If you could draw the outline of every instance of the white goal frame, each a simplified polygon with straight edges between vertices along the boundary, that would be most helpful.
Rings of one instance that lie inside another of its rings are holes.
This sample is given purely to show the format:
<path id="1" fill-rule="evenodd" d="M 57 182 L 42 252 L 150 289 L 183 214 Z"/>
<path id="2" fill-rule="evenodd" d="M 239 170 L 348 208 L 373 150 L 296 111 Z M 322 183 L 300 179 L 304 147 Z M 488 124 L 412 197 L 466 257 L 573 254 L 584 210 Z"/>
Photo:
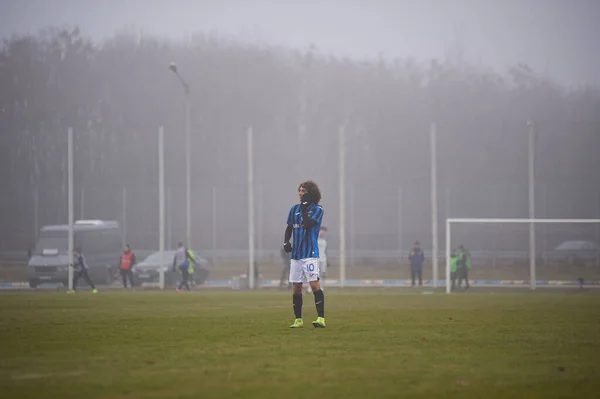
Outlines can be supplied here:
<path id="1" fill-rule="evenodd" d="M 533 233 L 536 224 L 600 224 L 600 219 L 553 219 L 519 218 L 448 218 L 446 221 L 446 252 L 445 256 L 446 262 L 446 273 L 445 277 L 446 289 L 447 294 L 451 293 L 450 276 L 451 235 L 451 228 L 452 224 L 530 224 L 530 229 Z M 530 244 L 529 248 L 530 258 L 530 289 L 535 291 L 536 285 L 536 280 L 535 273 L 536 269 L 535 260 L 535 237 L 530 233 Z"/>

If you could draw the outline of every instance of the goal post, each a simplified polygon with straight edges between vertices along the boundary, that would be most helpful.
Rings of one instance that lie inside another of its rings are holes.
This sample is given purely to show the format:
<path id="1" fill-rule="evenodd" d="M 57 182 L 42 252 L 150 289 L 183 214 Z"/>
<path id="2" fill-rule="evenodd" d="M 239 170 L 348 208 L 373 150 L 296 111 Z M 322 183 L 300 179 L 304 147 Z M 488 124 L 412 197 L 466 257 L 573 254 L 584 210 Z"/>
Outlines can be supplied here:
<path id="1" fill-rule="evenodd" d="M 450 262 L 452 243 L 452 226 L 456 224 L 529 224 L 534 226 L 537 224 L 600 224 L 600 219 L 572 219 L 524 218 L 448 218 L 446 221 L 446 228 L 445 259 L 446 271 L 445 275 L 446 293 L 451 293 L 450 274 Z M 529 249 L 530 253 L 530 289 L 535 291 L 536 285 L 536 258 L 535 253 L 531 253 L 536 250 L 533 246 L 534 243 L 530 243 Z"/>

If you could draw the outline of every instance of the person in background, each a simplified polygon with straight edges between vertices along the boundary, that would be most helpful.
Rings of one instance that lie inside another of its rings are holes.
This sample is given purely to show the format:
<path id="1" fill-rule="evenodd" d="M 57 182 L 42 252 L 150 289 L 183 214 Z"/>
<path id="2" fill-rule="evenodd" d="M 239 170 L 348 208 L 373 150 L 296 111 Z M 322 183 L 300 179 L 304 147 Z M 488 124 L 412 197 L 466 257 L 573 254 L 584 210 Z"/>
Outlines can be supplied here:
<path id="1" fill-rule="evenodd" d="M 458 256 L 457 252 L 455 248 L 452 248 L 450 258 L 450 272 L 451 284 L 451 288 L 452 292 L 456 288 L 457 270 Z"/>
<path id="2" fill-rule="evenodd" d="M 458 288 L 460 288 L 463 280 L 464 280 L 466 289 L 470 288 L 469 282 L 468 273 L 471 268 L 471 255 L 469 251 L 461 244 L 458 248 L 458 257 L 457 266 L 458 272 L 457 270 L 458 276 Z"/>
<path id="3" fill-rule="evenodd" d="M 325 237 L 327 230 L 327 226 L 321 226 L 319 233 L 318 239 L 319 255 L 319 262 L 320 274 L 321 286 L 324 286 L 325 281 L 327 272 L 329 265 L 327 255 L 327 241 Z"/>
<path id="4" fill-rule="evenodd" d="M 122 252 L 120 256 L 119 267 L 119 271 L 121 275 L 124 288 L 127 288 L 127 281 L 129 278 L 130 285 L 132 289 L 134 287 L 134 283 L 132 270 L 136 262 L 136 258 L 134 253 L 128 244 L 125 244 Z"/>
<path id="5" fill-rule="evenodd" d="M 286 251 L 282 246 L 280 254 L 283 262 L 283 266 L 280 278 L 279 289 L 289 289 L 292 287 L 292 283 L 289 281 L 290 265 L 290 255 Z"/>
<path id="6" fill-rule="evenodd" d="M 77 248 L 73 249 L 74 263 L 73 267 L 75 272 L 73 278 L 73 289 L 66 292 L 70 294 L 75 293 L 78 280 L 83 277 L 84 279 L 92 289 L 92 293 L 98 293 L 98 291 L 88 275 L 88 271 L 89 267 L 80 249 Z"/>
<path id="7" fill-rule="evenodd" d="M 173 272 L 174 272 L 178 269 L 182 276 L 182 280 L 179 285 L 176 289 L 177 292 L 181 292 L 182 288 L 185 287 L 187 291 L 191 291 L 188 282 L 189 274 L 188 269 L 190 261 L 196 264 L 195 259 L 190 259 L 187 249 L 184 247 L 182 242 L 178 242 L 178 248 L 175 253 L 172 266 Z"/>
<path id="8" fill-rule="evenodd" d="M 414 243 L 413 248 L 409 255 L 410 266 L 411 270 L 411 275 L 412 285 L 414 288 L 416 279 L 418 276 L 418 285 L 422 287 L 422 269 L 424 261 L 424 254 L 420 247 L 420 243 L 417 239 Z"/>

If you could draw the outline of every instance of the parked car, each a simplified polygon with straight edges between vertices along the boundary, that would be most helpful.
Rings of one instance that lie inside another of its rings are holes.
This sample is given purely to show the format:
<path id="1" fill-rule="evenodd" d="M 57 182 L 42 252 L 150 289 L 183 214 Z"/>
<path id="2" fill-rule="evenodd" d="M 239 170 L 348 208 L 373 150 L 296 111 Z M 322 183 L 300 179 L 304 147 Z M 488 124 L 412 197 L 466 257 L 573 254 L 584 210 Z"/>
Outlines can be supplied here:
<path id="1" fill-rule="evenodd" d="M 600 254 L 600 247 L 599 245 L 589 241 L 577 240 L 565 241 L 557 246 L 552 253 L 552 257 L 557 261 L 565 261 L 571 264 L 581 264 L 588 261 L 595 261 Z"/>
<path id="2" fill-rule="evenodd" d="M 134 268 L 133 272 L 136 283 L 151 282 L 159 282 L 161 266 L 165 274 L 165 287 L 173 287 L 177 281 L 181 281 L 181 276 L 178 270 L 173 273 L 172 268 L 173 260 L 176 250 L 170 250 L 164 251 L 162 259 L 159 251 L 154 252 L 147 257 L 142 261 L 137 263 Z M 193 251 L 195 260 L 197 264 L 195 271 L 191 278 L 192 283 L 199 285 L 203 284 L 207 278 L 209 273 L 209 262 L 205 259 L 199 256 L 197 252 Z"/>

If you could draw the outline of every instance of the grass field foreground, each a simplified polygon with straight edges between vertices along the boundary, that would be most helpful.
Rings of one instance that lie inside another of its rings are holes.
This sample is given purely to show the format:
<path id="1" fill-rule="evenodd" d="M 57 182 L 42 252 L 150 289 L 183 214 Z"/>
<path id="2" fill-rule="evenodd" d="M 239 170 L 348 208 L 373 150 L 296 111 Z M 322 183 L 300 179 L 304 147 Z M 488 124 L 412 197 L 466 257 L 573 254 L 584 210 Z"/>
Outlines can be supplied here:
<path id="1" fill-rule="evenodd" d="M 419 289 L 326 289 L 326 330 L 307 327 L 316 316 L 312 295 L 304 296 L 304 330 L 288 329 L 293 317 L 290 292 L 268 290 L 253 292 L 213 290 L 181 294 L 170 292 L 103 292 L 94 296 L 88 291 L 69 296 L 62 292 L 0 293 L 0 390 L 5 398 L 284 398 L 308 395 L 329 398 L 453 397 L 504 398 L 598 397 L 600 393 L 600 290 L 539 291 L 535 293 L 478 293 L 422 295 Z"/>

